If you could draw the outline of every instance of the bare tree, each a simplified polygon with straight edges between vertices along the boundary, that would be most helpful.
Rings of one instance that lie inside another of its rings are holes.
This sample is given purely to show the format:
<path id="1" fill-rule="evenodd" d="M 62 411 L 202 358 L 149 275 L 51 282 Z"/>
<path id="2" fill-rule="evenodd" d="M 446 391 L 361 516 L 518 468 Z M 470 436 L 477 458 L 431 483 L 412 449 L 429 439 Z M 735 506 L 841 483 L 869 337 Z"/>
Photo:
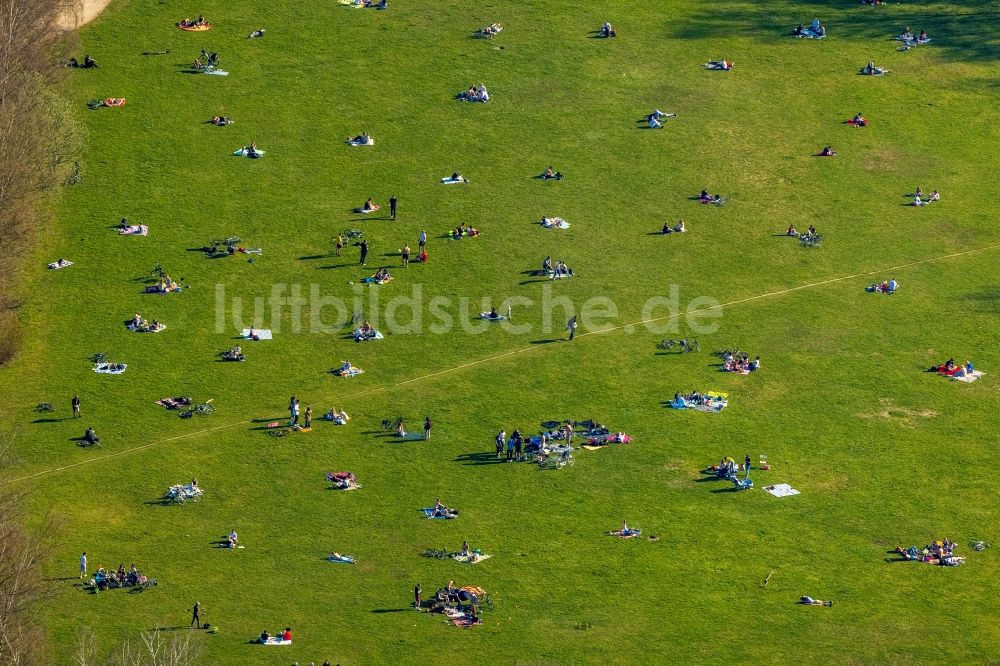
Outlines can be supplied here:
<path id="1" fill-rule="evenodd" d="M 127 637 L 110 652 L 100 663 L 109 666 L 194 666 L 200 657 L 201 647 L 191 632 L 183 632 L 166 640 L 159 630 L 151 630 Z M 77 646 L 73 656 L 73 666 L 95 666 L 99 663 L 97 644 L 92 631 L 87 627 L 77 633 Z"/>

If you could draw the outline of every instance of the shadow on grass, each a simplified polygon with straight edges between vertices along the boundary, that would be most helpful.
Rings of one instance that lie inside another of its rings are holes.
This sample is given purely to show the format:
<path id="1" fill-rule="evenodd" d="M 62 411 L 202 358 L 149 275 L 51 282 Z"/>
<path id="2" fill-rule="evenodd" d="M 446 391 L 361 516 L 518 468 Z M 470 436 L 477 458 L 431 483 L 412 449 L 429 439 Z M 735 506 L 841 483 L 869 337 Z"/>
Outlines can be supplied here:
<path id="1" fill-rule="evenodd" d="M 459 462 L 465 465 L 487 465 L 505 462 L 501 459 L 496 457 L 495 452 L 477 452 L 473 453 L 461 454 L 453 460 Z"/>
<path id="2" fill-rule="evenodd" d="M 548 339 L 542 339 L 530 341 L 530 344 L 539 345 L 554 343 L 560 341 L 560 339 L 554 339 L 550 338 Z"/>
<path id="3" fill-rule="evenodd" d="M 309 255 L 305 256 L 298 257 L 298 260 L 302 261 L 306 261 L 323 259 L 328 258 L 328 255 Z"/>
<path id="4" fill-rule="evenodd" d="M 55 423 L 64 421 L 69 419 L 72 417 L 66 417 L 62 418 L 41 418 L 33 420 L 32 423 L 40 424 L 43 423 Z"/>
<path id="5" fill-rule="evenodd" d="M 413 612 L 414 608 L 412 606 L 408 607 L 401 608 L 381 609 L 373 609 L 369 612 L 376 614 L 394 613 L 401 612 Z"/>

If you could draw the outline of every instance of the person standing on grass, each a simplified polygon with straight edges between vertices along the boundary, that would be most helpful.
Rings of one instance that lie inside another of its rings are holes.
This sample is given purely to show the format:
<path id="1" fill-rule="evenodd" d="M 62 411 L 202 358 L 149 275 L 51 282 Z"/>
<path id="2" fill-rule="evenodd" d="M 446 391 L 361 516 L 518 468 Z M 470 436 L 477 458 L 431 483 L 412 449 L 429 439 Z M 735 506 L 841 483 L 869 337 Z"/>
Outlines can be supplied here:
<path id="1" fill-rule="evenodd" d="M 751 468 L 751 457 L 749 453 L 745 454 L 744 469 L 748 476 Z"/>
<path id="2" fill-rule="evenodd" d="M 390 216 L 392 220 L 396 220 L 397 212 L 397 199 L 395 195 L 392 195 L 389 200 L 390 208 Z"/>
<path id="3" fill-rule="evenodd" d="M 289 403 L 290 421 L 291 425 L 297 425 L 298 421 L 299 413 L 299 403 L 295 396 L 292 396 Z"/>
<path id="4" fill-rule="evenodd" d="M 424 249 L 426 244 L 427 238 L 426 232 L 422 230 L 418 238 L 418 249 L 422 252 Z"/>
<path id="5" fill-rule="evenodd" d="M 308 429 L 311 428 L 312 414 L 311 406 L 307 405 L 304 416 L 304 428 Z"/>
<path id="6" fill-rule="evenodd" d="M 414 607 L 419 611 L 421 607 L 421 588 L 419 582 L 414 586 Z"/>
<path id="7" fill-rule="evenodd" d="M 341 256 L 341 251 L 344 246 L 344 238 L 342 234 L 338 234 L 335 240 L 336 244 L 336 256 Z"/>
<path id="8" fill-rule="evenodd" d="M 80 557 L 79 564 L 79 577 L 82 579 L 87 576 L 87 569 L 88 563 L 87 554 L 85 550 Z"/>
<path id="9" fill-rule="evenodd" d="M 515 433 L 513 437 L 515 446 L 515 459 L 519 462 L 522 458 L 522 452 L 523 438 L 519 431 L 515 431 Z"/>
<path id="10" fill-rule="evenodd" d="M 193 607 L 192 611 L 192 615 L 191 626 L 197 627 L 200 626 L 200 602 L 196 602 Z"/>
<path id="11" fill-rule="evenodd" d="M 367 240 L 362 240 L 359 246 L 360 248 L 360 265 L 365 266 L 366 260 L 369 250 L 369 248 Z"/>
<path id="12" fill-rule="evenodd" d="M 78 418 L 81 416 L 80 405 L 80 399 L 78 395 L 73 395 L 71 402 L 72 408 L 73 418 Z"/>
<path id="13" fill-rule="evenodd" d="M 504 443 L 506 438 L 506 434 L 504 430 L 502 430 L 496 435 L 495 440 L 496 458 L 501 459 L 503 448 Z"/>
<path id="14" fill-rule="evenodd" d="M 428 415 L 426 418 L 425 416 L 424 431 L 424 440 L 429 440 L 431 435 L 432 423 L 431 419 Z"/>
<path id="15" fill-rule="evenodd" d="M 506 461 L 508 462 L 512 461 L 514 449 L 514 440 L 513 436 L 507 440 Z"/>
<path id="16" fill-rule="evenodd" d="M 402 259 L 402 263 L 403 267 L 407 267 L 409 262 L 410 254 L 411 250 L 408 245 L 404 245 L 404 247 L 401 251 Z"/>
<path id="17" fill-rule="evenodd" d="M 566 328 L 569 332 L 569 340 L 572 341 L 575 335 L 575 332 L 577 328 L 577 316 L 575 315 L 569 319 L 567 323 Z"/>

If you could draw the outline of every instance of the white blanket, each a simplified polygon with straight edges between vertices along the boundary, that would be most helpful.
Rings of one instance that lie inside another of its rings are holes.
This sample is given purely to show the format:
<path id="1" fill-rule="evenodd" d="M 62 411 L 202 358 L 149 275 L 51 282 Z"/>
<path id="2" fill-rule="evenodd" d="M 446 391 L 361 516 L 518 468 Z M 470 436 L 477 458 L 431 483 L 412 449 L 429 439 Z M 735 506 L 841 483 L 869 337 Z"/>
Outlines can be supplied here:
<path id="1" fill-rule="evenodd" d="M 240 336 L 245 339 L 250 339 L 251 330 L 258 340 L 269 340 L 273 339 L 271 329 L 243 329 Z"/>
<path id="2" fill-rule="evenodd" d="M 119 364 L 99 363 L 94 367 L 94 372 L 102 374 L 123 374 L 128 366 L 124 364 L 120 364 L 121 367 L 113 367 Z"/>
<path id="3" fill-rule="evenodd" d="M 767 486 L 764 488 L 766 492 L 776 497 L 782 497 L 796 495 L 801 493 L 787 484 L 777 484 L 775 485 Z"/>
<path id="4" fill-rule="evenodd" d="M 952 379 L 958 381 L 969 383 L 976 381 L 981 377 L 982 377 L 984 373 L 980 371 L 974 371 L 972 372 L 960 377 L 958 376 L 953 376 Z"/>
<path id="5" fill-rule="evenodd" d="M 452 177 L 442 178 L 441 181 L 442 184 L 457 184 L 469 182 L 465 178 L 460 176 L 458 179 L 453 179 Z"/>
<path id="6" fill-rule="evenodd" d="M 57 260 L 56 262 L 52 262 L 47 265 L 49 269 L 57 270 L 62 268 L 74 265 L 72 261 L 64 260 Z"/>

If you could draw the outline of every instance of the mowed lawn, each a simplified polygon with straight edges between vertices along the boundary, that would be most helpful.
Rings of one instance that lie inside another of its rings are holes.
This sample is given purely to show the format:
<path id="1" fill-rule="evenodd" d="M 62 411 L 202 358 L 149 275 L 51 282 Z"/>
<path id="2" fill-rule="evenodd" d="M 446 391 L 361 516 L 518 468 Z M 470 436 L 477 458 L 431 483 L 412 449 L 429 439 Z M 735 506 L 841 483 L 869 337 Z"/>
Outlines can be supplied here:
<path id="1" fill-rule="evenodd" d="M 47 573 L 59 593 L 41 611 L 59 663 L 69 663 L 77 629 L 90 626 L 107 649 L 130 633 L 159 627 L 185 631 L 195 600 L 218 633 L 201 637 L 205 664 L 437 662 L 457 658 L 476 663 L 792 662 L 983 663 L 1000 659 L 997 547 L 973 553 L 969 540 L 999 541 L 993 460 L 1000 409 L 998 210 L 997 2 L 902 2 L 874 8 L 852 2 L 477 3 L 391 1 L 389 12 L 249 0 L 239 3 L 114 3 L 80 38 L 101 69 L 71 72 L 64 88 L 89 130 L 81 184 L 65 188 L 26 272 L 24 353 L 0 374 L 0 425 L 14 432 L 16 487 L 27 489 L 33 517 L 53 513 L 63 522 Z M 575 466 L 555 472 L 492 459 L 494 433 L 567 418 L 594 419 L 634 436 L 632 444 L 577 453 Z M 409 608 L 417 581 L 428 595 L 451 580 L 486 588 L 497 603 L 479 627 L 463 630 Z M 85 549 L 92 568 L 132 563 L 160 584 L 148 592 L 87 594 L 76 585 L 76 560 Z M 291 394 L 318 417 L 334 404 L 354 417 L 346 428 L 319 421 L 311 432 L 270 438 L 265 424 L 285 418 Z M 740 494 L 698 472 L 724 456 L 768 457 L 772 470 L 752 472 L 757 488 Z M 968 564 L 951 569 L 897 561 L 886 551 L 945 537 L 955 539 Z M 730 406 L 718 415 L 666 409 L 675 391 L 728 391 Z M 734 347 L 762 357 L 762 372 L 743 377 L 721 372 L 711 351 Z M 431 442 L 401 442 L 380 431 L 380 421 L 399 415 L 415 430 L 428 414 L 435 422 Z M 923 371 L 950 357 L 973 360 L 986 376 L 968 386 Z M 173 394 L 214 401 L 215 414 L 183 420 L 153 403 Z M 494 556 L 474 566 L 419 557 L 426 547 L 458 549 L 464 539 Z M 275 330 L 274 340 L 244 344 L 245 364 L 217 361 L 250 323 Z M 210 259 L 197 248 L 234 234 L 263 255 Z M 200 504 L 162 506 L 163 490 L 194 476 L 206 492 Z M 587 324 L 567 343 L 564 320 L 592 299 L 614 315 Z M 346 336 L 358 310 L 388 333 L 384 341 L 357 345 Z M 355 227 L 371 242 L 367 268 L 353 246 L 334 257 L 332 237 Z M 142 293 L 157 263 L 187 288 L 168 297 Z M 530 276 L 546 255 L 565 260 L 578 275 L 555 283 Z M 186 73 L 201 48 L 218 52 L 227 78 Z M 516 333 L 471 319 L 512 299 Z M 890 38 L 907 25 L 931 33 L 931 44 L 900 53 Z M 402 269 L 397 253 L 427 231 L 429 262 Z M 158 335 L 129 334 L 122 324 L 137 311 L 169 325 Z M 98 351 L 130 366 L 122 377 L 96 375 L 87 358 Z M 789 225 L 817 227 L 826 240 L 814 250 L 781 235 Z M 329 470 L 352 470 L 364 488 L 336 494 L 322 476 Z M 826 41 L 795 40 L 789 30 L 817 15 L 827 26 Z M 418 510 L 438 498 L 462 511 L 454 521 L 425 521 Z M 292 647 L 250 645 L 257 633 L 292 627 Z M 662 354 L 658 340 L 694 336 L 699 354 Z M 173 22 L 202 13 L 215 24 L 208 33 L 182 33 Z M 486 106 L 453 99 L 471 84 L 486 84 L 493 98 Z M 112 227 L 123 217 L 150 227 L 149 237 L 119 237 Z M 623 518 L 660 540 L 609 538 Z M 679 115 L 655 131 L 637 122 L 655 107 Z M 902 289 L 892 297 L 864 293 L 865 285 L 895 277 Z M 928 208 L 906 206 L 916 185 L 943 196 Z M 480 238 L 452 241 L 442 236 L 462 222 L 482 230 Z M 263 304 L 254 323 L 254 300 L 298 293 L 304 304 Z M 691 200 L 703 188 L 730 198 L 721 209 Z M 232 528 L 247 548 L 230 552 L 212 544 Z M 349 380 L 329 373 L 346 358 L 367 372 Z M 382 265 L 396 278 L 379 288 L 359 283 Z M 103 438 L 100 450 L 73 445 L 88 425 Z M 494 40 L 472 39 L 473 30 L 498 20 L 505 28 Z M 121 96 L 126 107 L 88 111 L 86 100 Z M 260 161 L 231 156 L 252 140 L 267 153 Z M 760 488 L 788 482 L 802 494 L 778 499 Z M 869 59 L 893 71 L 883 78 L 857 75 Z M 351 214 L 370 195 L 384 208 L 372 217 Z M 664 237 L 653 233 L 682 217 L 689 233 Z M 801 594 L 835 601 L 831 609 L 796 605 Z M 558 183 L 533 179 L 549 164 L 568 176 Z M 60 256 L 77 263 L 56 273 L 35 269 Z M 354 567 L 323 560 L 333 549 L 357 557 Z M 374 147 L 348 147 L 343 138 L 367 131 Z M 732 72 L 705 71 L 702 62 L 735 59 Z M 568 230 L 541 229 L 542 215 L 564 217 Z M 620 32 L 615 40 L 592 38 L 606 19 Z M 84 419 L 67 419 L 73 393 L 82 397 Z M 444 187 L 438 180 L 458 170 L 472 182 Z M 872 123 L 862 130 L 842 124 L 859 111 Z M 400 199 L 399 219 L 388 220 L 388 196 Z M 813 157 L 826 144 L 839 151 L 835 160 Z M 236 122 L 223 128 L 205 122 L 222 113 Z M 52 415 L 32 411 L 42 401 L 57 403 Z"/>

